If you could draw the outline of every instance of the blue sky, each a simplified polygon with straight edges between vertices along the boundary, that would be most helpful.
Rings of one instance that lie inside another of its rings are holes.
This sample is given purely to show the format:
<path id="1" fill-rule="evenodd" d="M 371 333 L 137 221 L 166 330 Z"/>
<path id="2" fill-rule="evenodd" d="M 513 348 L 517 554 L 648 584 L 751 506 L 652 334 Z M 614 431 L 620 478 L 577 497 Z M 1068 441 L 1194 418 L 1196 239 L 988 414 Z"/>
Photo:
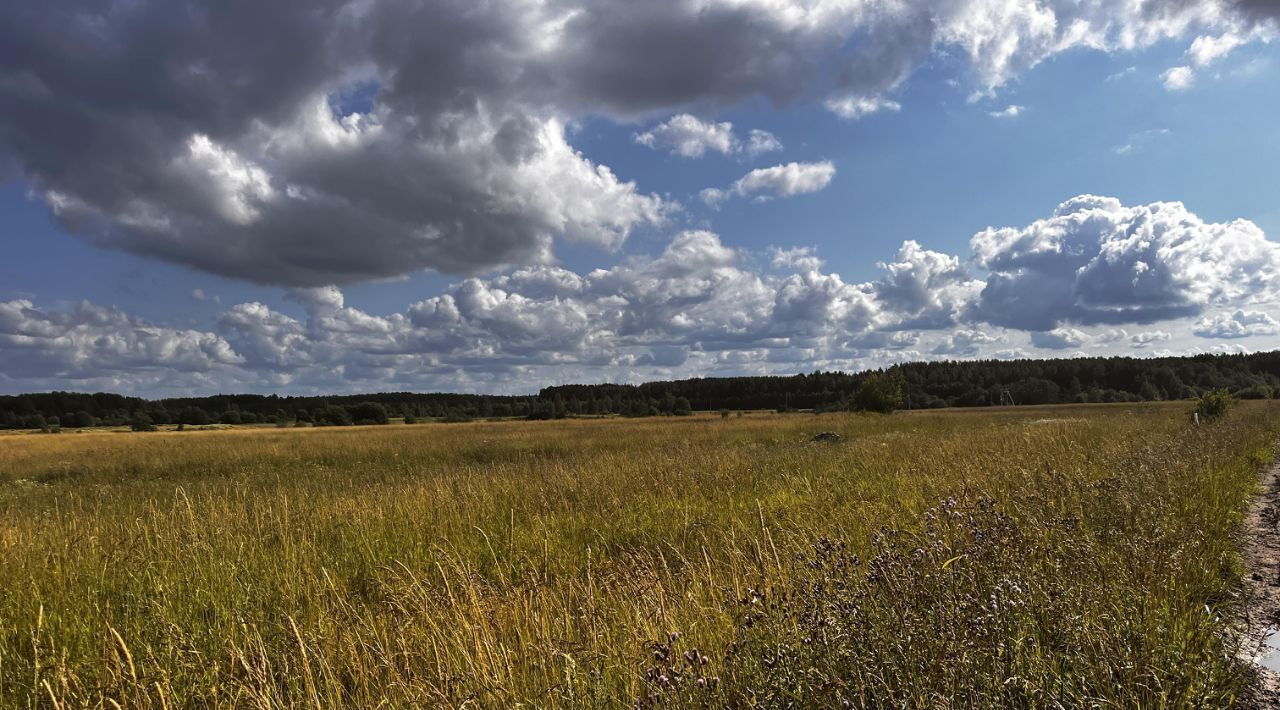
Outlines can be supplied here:
<path id="1" fill-rule="evenodd" d="M 342 38 L 339 19 L 252 16 L 252 8 L 224 9 L 226 22 L 189 27 L 148 3 L 99 18 L 109 41 L 80 50 L 60 42 L 53 20 L 89 14 L 83 3 L 0 11 L 0 24 L 25 33 L 0 64 L 0 245 L 0 391 L 107 389 L 147 395 L 213 391 L 532 390 L 549 383 L 873 367 L 909 359 L 1224 352 L 1280 347 L 1279 273 L 1280 55 L 1275 18 L 1228 2 L 1157 15 L 1101 4 L 1096 16 L 1072 17 L 1069 3 L 975 1 L 956 5 L 997 18 L 976 30 L 963 14 L 933 17 L 939 37 L 904 36 L 902 18 L 877 15 L 853 1 L 724 1 L 723 33 L 683 14 L 683 3 L 657 3 L 635 32 L 710 31 L 705 72 L 622 52 L 606 25 L 568 22 L 556 48 L 532 42 L 510 18 L 469 16 L 452 2 L 419 2 L 398 24 L 463 22 L 476 36 L 422 36 L 412 52 L 373 30 L 344 57 L 316 56 L 307 67 L 286 67 L 254 33 L 219 48 L 217 28 L 253 21 L 282 23 L 281 42 Z M 743 26 L 778 37 L 780 56 L 747 50 L 719 37 Z M 610 2 L 546 2 L 534 22 L 609 10 Z M 187 70 L 154 83 L 129 69 L 150 51 Z M 679 123 L 697 156 L 676 154 L 661 126 Z M 146 30 L 166 23 L 192 47 L 177 48 Z M 854 117 L 834 104 L 849 97 L 882 108 Z M 772 136 L 769 151 L 747 149 L 752 130 Z M 737 75 L 754 61 L 787 70 Z M 1055 18 L 1054 30 L 1034 29 L 1023 17 Z M 77 78 L 78 71 L 118 92 L 106 93 Z M 990 58 L 993 46 L 1013 47 L 999 64 Z M 1079 194 L 1107 198 L 1058 208 Z M 231 84 L 235 71 L 250 71 L 255 82 Z"/>

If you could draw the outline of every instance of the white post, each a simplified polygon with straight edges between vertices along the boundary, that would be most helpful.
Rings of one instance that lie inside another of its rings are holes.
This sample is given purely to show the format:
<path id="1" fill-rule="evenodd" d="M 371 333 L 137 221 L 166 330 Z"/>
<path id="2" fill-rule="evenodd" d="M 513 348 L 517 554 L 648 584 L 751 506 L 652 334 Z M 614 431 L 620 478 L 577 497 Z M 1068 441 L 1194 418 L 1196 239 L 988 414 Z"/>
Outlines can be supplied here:
<path id="1" fill-rule="evenodd" d="M 1200 420 L 1199 413 L 1197 412 L 1193 412 L 1193 418 L 1194 424 L 1198 426 L 1200 424 Z"/>

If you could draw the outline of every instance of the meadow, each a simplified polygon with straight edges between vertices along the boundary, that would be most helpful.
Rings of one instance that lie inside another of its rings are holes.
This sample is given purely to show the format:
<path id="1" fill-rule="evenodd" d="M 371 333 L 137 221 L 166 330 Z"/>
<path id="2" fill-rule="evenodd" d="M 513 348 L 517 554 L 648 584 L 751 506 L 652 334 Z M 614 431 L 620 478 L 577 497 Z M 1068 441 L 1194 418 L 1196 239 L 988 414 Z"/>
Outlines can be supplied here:
<path id="1" fill-rule="evenodd" d="M 1189 404 L 1097 405 L 918 412 L 889 415 L 808 414 L 484 422 L 340 428 L 18 434 L 0 436 L 0 707 L 782 707 L 1223 707 L 1247 699 L 1254 675 L 1240 660 L 1241 519 L 1280 434 L 1280 409 L 1250 401 L 1213 426 L 1191 426 Z M 838 443 L 810 441 L 822 430 L 841 434 Z"/>

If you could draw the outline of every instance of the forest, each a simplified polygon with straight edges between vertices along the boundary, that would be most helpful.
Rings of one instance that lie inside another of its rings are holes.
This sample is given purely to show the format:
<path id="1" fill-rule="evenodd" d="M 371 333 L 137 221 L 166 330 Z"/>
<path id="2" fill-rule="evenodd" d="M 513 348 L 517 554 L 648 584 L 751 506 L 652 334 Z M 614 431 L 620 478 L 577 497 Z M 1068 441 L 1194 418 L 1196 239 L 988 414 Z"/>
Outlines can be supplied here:
<path id="1" fill-rule="evenodd" d="M 631 384 L 580 384 L 552 386 L 525 396 L 401 392 L 315 396 L 240 394 L 150 400 L 116 394 L 56 392 L 0 396 L 0 428 L 29 429 L 126 425 L 131 423 L 201 425 L 216 424 L 337 425 L 386 423 L 393 417 L 455 421 L 510 417 L 540 419 L 601 415 L 646 416 L 687 414 L 693 411 L 907 409 L 1039 404 L 1132 402 L 1186 399 L 1214 389 L 1226 389 L 1240 399 L 1267 399 L 1280 396 L 1280 350 L 1250 354 L 1149 358 L 1095 358 L 917 362 L 865 373 L 817 372 L 787 376 L 755 376 L 700 378 Z"/>

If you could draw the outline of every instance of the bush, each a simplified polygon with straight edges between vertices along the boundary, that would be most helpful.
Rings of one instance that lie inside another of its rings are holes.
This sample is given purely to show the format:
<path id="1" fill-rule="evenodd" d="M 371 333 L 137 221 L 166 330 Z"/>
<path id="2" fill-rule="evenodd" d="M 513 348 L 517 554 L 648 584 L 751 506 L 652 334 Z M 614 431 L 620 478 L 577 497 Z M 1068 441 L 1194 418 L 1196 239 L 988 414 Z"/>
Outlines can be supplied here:
<path id="1" fill-rule="evenodd" d="M 1212 423 L 1221 420 L 1236 403 L 1236 399 L 1225 389 L 1215 389 L 1206 392 L 1197 399 L 1195 412 L 1206 422 Z"/>
<path id="2" fill-rule="evenodd" d="M 406 413 L 403 418 L 403 424 L 413 424 L 417 423 L 416 417 L 411 413 Z"/>
<path id="3" fill-rule="evenodd" d="M 692 413 L 691 404 L 687 398 L 683 397 L 678 397 L 675 400 L 672 410 L 672 414 L 679 416 L 687 416 Z"/>
<path id="4" fill-rule="evenodd" d="M 136 412 L 133 416 L 130 422 L 131 430 L 137 432 L 152 432 L 157 430 L 151 417 L 143 412 Z"/>
<path id="5" fill-rule="evenodd" d="M 324 406 L 313 413 L 314 422 L 318 426 L 349 426 L 353 423 L 351 417 L 346 409 L 340 406 L 330 404 Z"/>
<path id="6" fill-rule="evenodd" d="M 209 415 L 204 409 L 197 407 L 186 407 L 178 413 L 178 422 L 184 424 L 201 426 L 210 424 L 211 422 Z"/>
<path id="7" fill-rule="evenodd" d="M 364 402 L 346 407 L 351 418 L 355 423 L 363 425 L 377 424 L 381 425 L 389 423 L 389 415 L 386 409 L 382 404 L 375 402 Z"/>
<path id="8" fill-rule="evenodd" d="M 902 406 L 903 398 L 903 391 L 901 377 L 897 373 L 879 372 L 874 372 L 866 375 L 863 379 L 853 397 L 853 409 L 860 411 L 868 411 L 888 414 Z"/>

